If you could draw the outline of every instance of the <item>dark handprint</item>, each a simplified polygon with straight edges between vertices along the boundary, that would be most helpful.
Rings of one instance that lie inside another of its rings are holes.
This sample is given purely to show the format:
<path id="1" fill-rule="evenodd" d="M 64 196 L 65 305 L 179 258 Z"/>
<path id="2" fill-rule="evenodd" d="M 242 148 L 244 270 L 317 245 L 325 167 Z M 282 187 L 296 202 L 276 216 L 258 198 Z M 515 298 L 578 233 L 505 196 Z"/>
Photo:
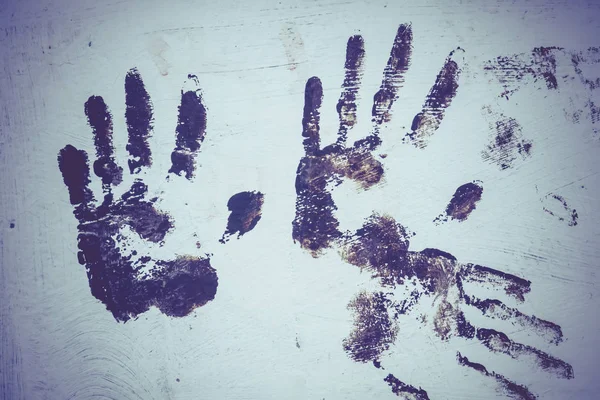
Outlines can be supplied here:
<path id="1" fill-rule="evenodd" d="M 345 77 L 337 107 L 340 123 L 337 142 L 321 149 L 319 130 L 320 109 L 323 91 L 319 78 L 311 77 L 306 84 L 304 114 L 302 119 L 305 155 L 299 163 L 296 181 L 297 200 L 296 205 L 296 217 L 293 223 L 293 238 L 315 255 L 339 238 L 338 222 L 333 215 L 337 208 L 328 189 L 330 185 L 339 185 L 345 177 L 360 183 L 364 189 L 368 189 L 379 182 L 384 172 L 382 164 L 371 153 L 381 145 L 380 126 L 391 119 L 391 108 L 397 98 L 397 94 L 404 81 L 404 75 L 410 64 L 412 36 L 411 25 L 400 25 L 392 47 L 391 53 L 383 74 L 383 79 L 379 90 L 374 96 L 372 111 L 373 128 L 370 134 L 354 143 L 351 147 L 346 146 L 347 133 L 356 123 L 356 105 L 364 55 L 364 42 L 361 36 L 353 36 L 348 40 L 345 66 Z M 428 139 L 439 127 L 447 108 L 456 94 L 460 70 L 453 50 L 446 60 L 434 84 L 426 98 L 423 108 L 413 119 L 412 132 L 407 134 L 405 139 L 420 147 L 424 147 Z"/>
<path id="2" fill-rule="evenodd" d="M 86 268 L 92 295 L 101 301 L 118 321 L 128 321 L 154 306 L 167 315 L 181 317 L 214 299 L 218 284 L 217 275 L 208 256 L 177 256 L 170 260 L 157 259 L 150 254 L 141 254 L 142 249 L 130 243 L 141 238 L 144 244 L 160 246 L 167 233 L 175 227 L 172 218 L 157 207 L 158 198 L 149 196 L 148 187 L 141 178 L 134 179 L 130 189 L 118 197 L 113 193 L 123 181 L 123 172 L 114 159 L 112 117 L 102 97 L 91 96 L 85 104 L 85 112 L 93 132 L 97 158 L 93 165 L 93 172 L 102 180 L 103 200 L 97 203 L 90 188 L 89 164 L 86 152 L 69 145 L 61 150 L 58 157 L 59 168 L 69 191 L 71 203 L 75 206 L 74 213 L 78 221 L 78 260 Z M 129 171 L 133 177 L 152 164 L 151 152 L 148 143 L 152 130 L 152 108 L 149 97 L 139 73 L 133 68 L 125 78 L 126 102 L 126 119 L 128 130 Z M 171 154 L 172 165 L 168 173 L 183 175 L 189 180 L 193 177 L 195 166 L 194 160 L 206 135 L 206 112 L 199 89 L 182 92 L 176 135 L 175 147 Z M 253 228 L 260 217 L 262 193 L 245 192 L 236 196 L 237 214 L 231 216 L 227 229 L 228 236 L 239 230 L 240 235 Z M 198 82 L 194 75 L 187 78 L 196 86 Z M 245 218 L 252 218 L 252 224 L 242 223 Z M 245 230 L 237 229 L 241 225 Z"/>
<path id="3" fill-rule="evenodd" d="M 319 142 L 319 111 L 322 95 L 321 83 L 317 77 L 310 78 L 306 84 L 303 132 L 306 155 L 300 160 L 296 181 L 296 216 L 293 222 L 293 238 L 316 257 L 328 247 L 336 247 L 346 261 L 367 271 L 380 282 L 382 291 L 373 293 L 361 292 L 348 306 L 355 314 L 355 330 L 343 341 L 344 348 L 352 359 L 359 362 L 370 362 L 381 369 L 381 356 L 395 342 L 398 332 L 398 320 L 429 296 L 432 307 L 425 312 L 430 313 L 434 331 L 443 341 L 455 336 L 478 340 L 490 351 L 503 353 L 515 359 L 530 358 L 543 369 L 568 379 L 573 377 L 573 370 L 569 364 L 533 347 L 515 342 L 502 332 L 472 325 L 466 318 L 461 308 L 468 306 L 479 310 L 487 317 L 507 320 L 531 330 L 551 343 L 558 344 L 562 339 L 562 329 L 556 324 L 527 315 L 495 298 L 481 299 L 468 294 L 467 286 L 472 284 L 503 292 L 505 296 L 521 301 L 530 290 L 530 282 L 522 278 L 483 266 L 459 263 L 452 254 L 436 249 L 427 249 L 417 252 L 409 251 L 410 233 L 391 217 L 375 213 L 366 219 L 364 225 L 354 233 L 340 231 L 331 190 L 346 178 L 359 182 L 365 190 L 380 182 L 385 169 L 371 154 L 381 143 L 379 132 L 381 125 L 391 119 L 391 109 L 410 63 L 412 33 L 409 25 L 401 25 L 396 36 L 380 89 L 375 96 L 372 114 L 373 130 L 366 138 L 358 141 L 351 147 L 345 147 L 346 135 L 356 122 L 356 102 L 364 51 L 362 37 L 356 36 L 349 38 L 345 65 L 346 74 L 337 108 L 340 124 L 337 143 L 321 149 Z M 429 137 L 439 128 L 445 112 L 457 92 L 460 70 L 456 50 L 450 54 L 427 97 L 422 111 L 413 118 L 412 131 L 404 138 L 420 148 L 425 146 Z M 482 186 L 474 182 L 463 186 L 457 190 L 446 211 L 448 217 L 464 221 L 481 198 Z M 458 354 L 458 364 L 473 368 L 496 380 L 508 396 L 524 399 L 535 398 L 528 389 Z M 389 373 L 385 379 L 395 394 L 417 399 L 429 399 L 426 390 L 408 385 Z M 401 300 L 394 298 L 400 288 L 409 289 L 408 295 Z"/>

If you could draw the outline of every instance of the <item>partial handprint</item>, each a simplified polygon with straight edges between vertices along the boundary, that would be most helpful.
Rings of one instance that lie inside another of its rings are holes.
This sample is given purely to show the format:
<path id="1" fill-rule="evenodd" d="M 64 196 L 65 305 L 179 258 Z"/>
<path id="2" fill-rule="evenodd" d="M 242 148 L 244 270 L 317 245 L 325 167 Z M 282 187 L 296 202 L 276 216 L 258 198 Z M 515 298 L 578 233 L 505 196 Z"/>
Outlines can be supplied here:
<path id="1" fill-rule="evenodd" d="M 59 153 L 58 162 L 78 223 L 78 257 L 80 264 L 85 265 L 92 295 L 105 304 L 116 320 L 126 322 L 154 306 L 169 316 L 182 317 L 215 298 L 218 284 L 217 272 L 211 265 L 209 256 L 177 256 L 169 260 L 154 257 L 149 251 L 142 254 L 144 247 L 161 246 L 166 235 L 175 228 L 171 216 L 157 207 L 159 197 L 150 197 L 147 184 L 140 178 L 134 178 L 131 188 L 117 198 L 113 192 L 123 181 L 123 170 L 114 159 L 112 116 L 101 96 L 91 96 L 85 104 L 85 112 L 93 132 L 97 158 L 93 165 L 93 171 L 102 181 L 103 200 L 97 203 L 90 187 L 89 161 L 86 152 L 67 144 Z M 206 111 L 196 77 L 189 74 L 189 82 L 195 89 L 182 91 L 174 150 L 171 154 L 171 167 L 168 172 L 192 180 L 195 169 L 195 158 L 206 135 Z M 126 97 L 126 119 L 128 132 L 129 171 L 133 178 L 144 169 L 151 167 L 152 159 L 148 140 L 152 132 L 153 112 L 151 102 L 140 75 L 135 68 L 126 75 L 125 83 Z M 232 211 L 227 227 L 226 236 L 238 232 L 240 236 L 253 228 L 260 218 L 263 194 L 254 192 L 243 192 L 233 196 L 229 206 Z M 138 247 L 131 243 L 141 239 L 144 246 Z"/>
<path id="2" fill-rule="evenodd" d="M 573 369 L 569 364 L 533 347 L 515 342 L 502 332 L 474 325 L 465 318 L 464 307 L 472 307 L 490 318 L 496 318 L 520 325 L 556 345 L 562 341 L 562 331 L 559 325 L 526 314 L 496 298 L 481 299 L 468 293 L 468 284 L 484 287 L 521 303 L 530 289 L 530 282 L 517 276 L 483 266 L 459 262 L 449 253 L 431 248 L 416 252 L 409 249 L 411 233 L 390 216 L 374 213 L 366 219 L 364 225 L 355 232 L 340 232 L 332 190 L 346 179 L 357 181 L 366 191 L 380 182 L 384 172 L 382 163 L 374 158 L 373 152 L 382 142 L 379 132 L 382 124 L 391 120 L 391 110 L 410 64 L 412 34 L 410 25 L 400 25 L 385 69 L 380 89 L 374 97 L 372 116 L 373 130 L 364 139 L 356 141 L 350 148 L 346 146 L 347 133 L 356 123 L 356 102 L 364 52 L 363 41 L 360 36 L 352 36 L 348 42 L 342 95 L 337 107 L 340 123 L 337 142 L 321 149 L 319 137 L 319 121 L 322 92 L 321 81 L 315 77 L 309 79 L 306 86 L 304 114 L 302 119 L 305 155 L 300 161 L 296 181 L 296 216 L 293 222 L 293 239 L 316 257 L 329 248 L 337 248 L 344 260 L 368 272 L 381 283 L 381 291 L 371 293 L 361 292 L 348 305 L 355 315 L 355 328 L 342 345 L 352 359 L 358 362 L 372 362 L 376 368 L 381 368 L 381 356 L 397 340 L 399 319 L 420 304 L 426 307 L 424 319 L 433 321 L 432 328 L 441 339 L 447 341 L 454 337 L 476 339 L 491 352 L 503 353 L 514 359 L 528 358 L 541 368 L 562 378 L 573 379 Z M 441 125 L 444 115 L 457 92 L 460 73 L 457 50 L 450 53 L 424 103 L 423 109 L 413 119 L 412 130 L 404 139 L 422 149 Z M 458 188 L 446 210 L 446 217 L 464 221 L 473 210 L 483 193 L 481 182 L 475 181 Z M 473 368 L 496 380 L 505 394 L 513 398 L 530 399 L 535 397 L 526 387 L 517 384 L 479 364 L 473 363 L 458 353 L 458 364 Z M 389 373 L 384 379 L 396 395 L 414 399 L 429 399 L 427 391 L 403 382 Z M 396 297 L 401 288 L 408 289 L 407 295 L 399 301 Z"/>

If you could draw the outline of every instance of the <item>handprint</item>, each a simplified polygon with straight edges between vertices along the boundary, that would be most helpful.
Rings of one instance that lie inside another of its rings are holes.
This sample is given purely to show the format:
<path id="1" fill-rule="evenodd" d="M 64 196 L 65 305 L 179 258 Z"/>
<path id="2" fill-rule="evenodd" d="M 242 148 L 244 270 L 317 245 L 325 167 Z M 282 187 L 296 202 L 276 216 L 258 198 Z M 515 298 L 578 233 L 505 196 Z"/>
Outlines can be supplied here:
<path id="1" fill-rule="evenodd" d="M 356 122 L 356 102 L 364 52 L 363 41 L 360 36 L 352 36 L 348 41 L 342 94 L 337 107 L 340 123 L 337 142 L 321 149 L 319 138 L 319 121 L 322 90 L 320 79 L 313 77 L 306 84 L 304 114 L 302 119 L 305 155 L 300 161 L 296 181 L 296 216 L 293 222 L 293 239 L 316 257 L 328 248 L 335 247 L 344 260 L 370 273 L 373 278 L 379 280 L 381 290 L 372 293 L 361 292 L 348 304 L 355 316 L 354 330 L 342 343 L 350 358 L 358 362 L 372 362 L 375 367 L 382 368 L 381 357 L 396 341 L 401 317 L 424 304 L 423 322 L 432 321 L 432 328 L 441 339 L 447 341 L 454 337 L 477 340 L 491 352 L 502 353 L 514 359 L 530 359 L 541 368 L 562 378 L 573 379 L 573 369 L 569 364 L 536 348 L 515 342 L 502 332 L 474 325 L 468 321 L 463 310 L 467 307 L 475 308 L 488 318 L 496 318 L 517 324 L 535 333 L 550 343 L 557 344 L 562 341 L 562 331 L 559 325 L 526 314 L 496 298 L 496 293 L 521 303 L 529 291 L 531 282 L 517 276 L 483 266 L 460 262 L 449 253 L 431 248 L 416 252 L 409 249 L 411 233 L 390 216 L 373 213 L 356 232 L 341 232 L 335 213 L 337 208 L 332 196 L 333 188 L 347 179 L 356 181 L 367 191 L 380 181 L 384 171 L 382 163 L 375 159 L 372 152 L 381 144 L 380 127 L 391 119 L 391 110 L 410 64 L 412 34 L 410 25 L 400 25 L 384 72 L 381 86 L 374 98 L 372 113 L 373 128 L 370 134 L 350 147 L 346 147 L 346 135 Z M 460 73 L 457 50 L 451 52 L 427 97 L 422 110 L 413 119 L 411 131 L 404 139 L 419 148 L 426 146 L 429 139 L 441 125 L 445 113 L 457 92 Z M 483 192 L 481 182 L 475 181 L 458 188 L 446 209 L 446 217 L 463 221 L 473 211 Z M 498 382 L 502 391 L 512 398 L 530 399 L 536 398 L 526 387 L 517 384 L 457 353 L 457 364 L 475 369 Z M 404 382 L 389 373 L 384 379 L 396 395 L 414 399 L 429 399 L 427 391 Z M 469 284 L 495 291 L 494 298 L 481 299 L 469 293 Z M 400 301 L 396 297 L 404 288 L 405 295 Z"/>
<path id="2" fill-rule="evenodd" d="M 58 162 L 78 223 L 78 257 L 80 264 L 85 265 L 92 295 L 102 302 L 118 321 L 128 321 L 154 306 L 169 316 L 181 317 L 214 299 L 218 284 L 217 272 L 211 265 L 209 256 L 178 256 L 166 260 L 154 257 L 149 251 L 143 253 L 143 248 L 161 245 L 166 235 L 175 228 L 171 216 L 158 208 L 159 197 L 150 197 L 148 187 L 141 178 L 135 178 L 144 169 L 151 167 L 152 159 L 148 139 L 152 133 L 153 112 L 151 102 L 140 75 L 135 68 L 128 72 L 125 81 L 128 142 L 126 149 L 129 153 L 128 168 L 133 180 L 132 186 L 119 197 L 113 193 L 123 182 L 123 170 L 114 159 L 112 117 L 102 97 L 92 95 L 85 104 L 85 112 L 93 132 L 96 155 L 93 170 L 102 183 L 103 199 L 97 203 L 90 187 L 89 161 L 86 152 L 67 144 L 59 153 Z M 195 89 L 182 92 L 174 149 L 171 154 L 171 167 L 169 171 L 173 178 L 181 175 L 192 181 L 195 168 L 195 158 L 206 135 L 206 111 L 196 77 L 189 74 L 188 79 Z M 263 194 L 253 192 L 244 192 L 233 196 L 230 205 L 231 214 L 227 227 L 226 236 L 238 232 L 240 236 L 253 228 L 260 218 Z M 144 246 L 132 246 L 132 242 L 141 240 Z"/>

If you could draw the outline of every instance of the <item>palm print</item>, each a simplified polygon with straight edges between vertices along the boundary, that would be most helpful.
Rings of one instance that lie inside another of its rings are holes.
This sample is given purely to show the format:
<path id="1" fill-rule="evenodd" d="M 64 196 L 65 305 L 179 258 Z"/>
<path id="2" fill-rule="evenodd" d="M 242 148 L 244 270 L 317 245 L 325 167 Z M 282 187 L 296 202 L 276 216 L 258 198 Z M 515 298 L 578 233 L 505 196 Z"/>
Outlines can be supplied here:
<path id="1" fill-rule="evenodd" d="M 354 328 L 342 344 L 349 357 L 357 362 L 372 363 L 377 368 L 382 368 L 381 357 L 397 339 L 399 319 L 427 299 L 434 306 L 429 310 L 435 333 L 443 340 L 459 337 L 478 341 L 491 352 L 503 354 L 517 360 L 529 360 L 542 369 L 560 378 L 571 379 L 574 375 L 571 365 L 536 348 L 516 342 L 503 332 L 470 324 L 463 311 L 463 307 L 472 307 L 490 318 L 497 318 L 517 324 L 555 345 L 562 341 L 562 331 L 559 325 L 526 314 L 496 298 L 479 298 L 468 293 L 468 285 L 485 286 L 514 301 L 523 302 L 531 284 L 528 280 L 484 266 L 459 262 L 452 254 L 433 248 L 417 251 L 409 251 L 411 233 L 389 215 L 373 213 L 356 232 L 341 232 L 335 213 L 337 209 L 332 196 L 333 188 L 348 179 L 357 182 L 366 190 L 379 182 L 384 172 L 382 164 L 373 153 L 382 143 L 379 132 L 383 124 L 391 120 L 391 111 L 411 62 L 412 29 L 409 24 L 401 24 L 398 29 L 379 89 L 373 99 L 371 133 L 348 147 L 347 135 L 356 123 L 356 105 L 365 51 L 362 36 L 353 36 L 348 39 L 342 92 L 337 108 L 340 122 L 337 141 L 322 148 L 320 141 L 320 109 L 323 93 L 321 81 L 315 76 L 306 83 L 302 130 L 305 155 L 299 162 L 295 186 L 297 195 L 292 234 L 295 242 L 316 257 L 334 246 L 346 262 L 367 271 L 379 281 L 381 290 L 373 292 L 360 292 L 347 306 L 355 313 Z M 464 50 L 457 48 L 448 56 L 404 140 L 418 148 L 423 148 L 442 123 L 445 113 L 457 93 L 461 73 L 460 56 Z M 458 187 L 446 210 L 437 220 L 454 219 L 465 220 L 481 198 L 483 188 L 479 180 Z M 457 363 L 475 370 L 497 382 L 499 390 L 511 398 L 532 399 L 536 397 L 529 389 L 469 359 L 458 352 Z M 384 379 L 396 395 L 412 399 L 430 399 L 425 389 L 404 382 L 390 373 Z M 508 135 L 500 122 L 498 134 Z M 396 296 L 403 288 L 405 296 L 400 299 Z"/>
<path id="2" fill-rule="evenodd" d="M 182 317 L 215 298 L 218 284 L 217 272 L 211 265 L 209 256 L 184 255 L 167 260 L 158 259 L 149 254 L 140 254 L 141 248 L 130 243 L 140 239 L 148 246 L 162 246 L 164 237 L 175 227 L 171 216 L 157 207 L 159 197 L 150 197 L 148 187 L 141 178 L 134 178 L 132 186 L 118 198 L 113 192 L 123 181 L 123 170 L 114 160 L 112 117 L 102 97 L 92 95 L 85 104 L 85 112 L 93 132 L 97 158 L 93 165 L 93 172 L 102 181 L 103 199 L 97 203 L 90 188 L 89 164 L 86 152 L 68 144 L 59 153 L 58 162 L 78 223 L 78 257 L 80 264 L 85 265 L 92 295 L 103 303 L 117 321 L 127 321 L 147 311 L 152 305 L 168 316 Z M 206 134 L 206 111 L 196 77 L 188 75 L 189 84 L 196 88 L 181 93 L 175 145 L 171 155 L 171 166 L 168 179 L 180 175 L 191 181 L 195 170 L 195 159 Z M 153 111 L 149 96 L 138 71 L 132 68 L 126 76 L 125 82 L 126 100 L 126 119 L 128 131 L 129 173 L 134 177 L 152 165 L 152 159 L 148 139 L 152 133 Z M 237 232 L 240 236 L 252 229 L 260 218 L 263 195 L 258 192 L 242 192 L 231 197 L 228 206 L 231 213 L 222 241 Z"/>

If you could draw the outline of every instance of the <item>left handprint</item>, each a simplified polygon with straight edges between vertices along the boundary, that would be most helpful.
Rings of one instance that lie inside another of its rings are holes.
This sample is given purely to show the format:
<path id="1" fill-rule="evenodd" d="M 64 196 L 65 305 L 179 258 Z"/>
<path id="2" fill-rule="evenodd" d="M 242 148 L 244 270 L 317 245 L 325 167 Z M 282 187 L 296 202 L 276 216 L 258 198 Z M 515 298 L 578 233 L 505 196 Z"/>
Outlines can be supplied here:
<path id="1" fill-rule="evenodd" d="M 159 198 L 148 196 L 148 187 L 141 178 L 135 178 L 129 189 L 120 196 L 115 196 L 113 192 L 123 181 L 123 170 L 115 161 L 112 140 L 112 122 L 111 115 L 102 97 L 92 95 L 85 104 L 85 112 L 93 132 L 96 155 L 92 170 L 102 183 L 103 200 L 96 202 L 90 186 L 89 166 L 87 153 L 69 144 L 59 151 L 58 164 L 68 190 L 78 223 L 78 257 L 80 264 L 85 265 L 92 295 L 102 302 L 118 321 L 126 321 L 143 313 L 153 306 L 169 316 L 181 317 L 214 299 L 218 284 L 217 274 L 208 257 L 188 256 L 177 256 L 170 260 L 158 259 L 149 253 L 141 254 L 143 248 L 160 247 L 166 234 L 174 228 L 172 217 L 155 207 Z M 153 164 L 148 139 L 152 133 L 153 113 L 149 95 L 137 70 L 131 69 L 125 79 L 126 102 L 127 144 L 129 173 L 134 176 Z M 189 74 L 188 79 L 195 86 L 194 90 L 182 91 L 176 134 L 175 147 L 171 154 L 172 165 L 168 172 L 191 180 L 195 167 L 195 157 L 200 148 L 206 134 L 206 112 L 196 77 Z M 249 201 L 239 218 L 247 215 L 258 221 L 263 194 L 255 192 L 244 192 Z M 130 242 L 142 240 L 145 245 L 131 248 Z"/>

